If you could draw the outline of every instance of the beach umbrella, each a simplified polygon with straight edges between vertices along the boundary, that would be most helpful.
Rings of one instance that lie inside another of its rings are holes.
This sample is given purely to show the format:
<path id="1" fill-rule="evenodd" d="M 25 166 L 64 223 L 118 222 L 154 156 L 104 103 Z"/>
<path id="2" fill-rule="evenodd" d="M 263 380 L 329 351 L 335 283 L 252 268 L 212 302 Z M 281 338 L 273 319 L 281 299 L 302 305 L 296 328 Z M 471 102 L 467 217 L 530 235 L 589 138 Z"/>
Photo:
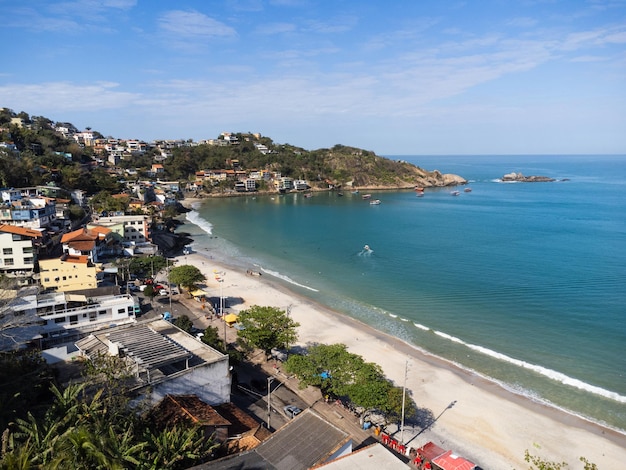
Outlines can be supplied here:
<path id="1" fill-rule="evenodd" d="M 224 321 L 228 323 L 233 323 L 237 322 L 238 318 L 238 316 L 234 314 L 230 313 L 232 314 L 228 314 L 224 317 Z"/>

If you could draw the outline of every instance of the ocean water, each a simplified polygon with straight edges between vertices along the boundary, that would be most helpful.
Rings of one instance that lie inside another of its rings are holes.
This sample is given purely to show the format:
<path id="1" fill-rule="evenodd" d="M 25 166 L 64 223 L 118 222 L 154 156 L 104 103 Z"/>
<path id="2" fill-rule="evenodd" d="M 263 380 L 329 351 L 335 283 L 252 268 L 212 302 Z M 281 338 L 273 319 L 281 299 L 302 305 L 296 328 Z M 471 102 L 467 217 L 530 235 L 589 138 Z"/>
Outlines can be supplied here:
<path id="1" fill-rule="evenodd" d="M 450 189 L 427 189 L 421 198 L 412 191 L 369 192 L 383 202 L 376 207 L 346 189 L 342 198 L 333 192 L 316 193 L 309 199 L 300 194 L 209 199 L 188 215 L 188 222 L 180 229 L 193 235 L 194 248 L 218 259 L 229 258 L 242 268 L 256 268 L 302 294 L 497 382 L 511 390 L 618 429 L 626 430 L 626 156 L 406 156 L 390 158 L 407 160 L 425 169 L 458 174 L 469 180 L 472 191 L 452 197 Z M 554 183 L 501 183 L 498 178 L 513 171 L 556 178 Z M 362 250 L 367 243 L 372 251 Z"/>

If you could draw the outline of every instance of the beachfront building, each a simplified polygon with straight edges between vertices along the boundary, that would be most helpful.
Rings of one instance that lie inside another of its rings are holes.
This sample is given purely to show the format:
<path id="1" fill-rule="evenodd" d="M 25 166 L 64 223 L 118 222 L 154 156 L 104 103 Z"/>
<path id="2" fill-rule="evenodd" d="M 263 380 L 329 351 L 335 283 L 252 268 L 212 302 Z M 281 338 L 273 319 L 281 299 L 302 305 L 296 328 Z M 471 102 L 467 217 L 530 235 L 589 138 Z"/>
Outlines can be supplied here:
<path id="1" fill-rule="evenodd" d="M 4 224 L 0 226 L 0 248 L 1 252 L 0 263 L 0 274 L 16 279 L 19 285 L 27 285 L 33 282 L 35 264 L 37 260 L 37 252 L 42 243 L 43 236 L 41 231 L 24 228 L 11 225 Z"/>
<path id="2" fill-rule="evenodd" d="M 21 326 L 13 331 L 4 331 L 5 335 L 12 338 L 12 346 L 31 343 L 43 349 L 76 340 L 94 331 L 116 325 L 134 322 L 140 307 L 137 300 L 131 295 L 120 295 L 118 286 L 73 292 L 39 293 L 37 288 L 33 286 L 20 291 L 15 299 L 0 310 L 0 317 L 10 315 L 19 318 L 32 318 L 27 328 Z"/>
<path id="3" fill-rule="evenodd" d="M 62 292 L 67 292 L 88 289 L 95 289 L 97 286 L 97 273 L 101 270 L 85 255 L 74 255 L 64 254 L 61 258 L 41 260 L 39 261 L 40 277 L 41 284 L 44 289 L 56 290 Z"/>
<path id="4" fill-rule="evenodd" d="M 279 192 L 285 192 L 294 189 L 294 183 L 292 178 L 288 177 L 279 177 L 274 180 L 274 184 L 276 188 Z"/>
<path id="5" fill-rule="evenodd" d="M 147 323 L 127 325 L 96 332 L 75 343 L 84 357 L 91 358 L 101 354 L 115 355 L 125 360 L 135 377 L 133 389 L 140 397 L 137 401 L 146 401 L 152 406 L 160 402 L 168 395 L 184 395 L 192 391 L 202 401 L 211 405 L 218 405 L 230 401 L 231 380 L 228 356 L 214 349 L 165 320 L 159 319 Z"/>
<path id="6" fill-rule="evenodd" d="M 302 180 L 298 179 L 293 182 L 294 189 L 297 190 L 305 190 L 309 188 L 309 187 L 308 183 L 304 180 Z"/>

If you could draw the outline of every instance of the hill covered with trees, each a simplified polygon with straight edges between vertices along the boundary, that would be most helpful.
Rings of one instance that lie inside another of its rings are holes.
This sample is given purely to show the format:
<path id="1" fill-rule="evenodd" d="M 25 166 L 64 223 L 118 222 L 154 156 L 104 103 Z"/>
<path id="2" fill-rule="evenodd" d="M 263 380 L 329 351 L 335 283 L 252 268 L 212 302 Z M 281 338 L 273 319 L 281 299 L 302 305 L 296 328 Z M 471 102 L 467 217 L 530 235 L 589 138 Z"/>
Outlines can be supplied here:
<path id="1" fill-rule="evenodd" d="M 113 141 L 120 149 L 125 141 L 112 137 L 104 137 L 99 131 L 92 131 L 95 140 L 88 145 L 79 142 L 70 135 L 79 131 L 72 123 L 56 123 L 46 117 L 29 115 L 25 112 L 16 113 L 6 108 L 0 108 L 0 181 L 0 185 L 6 187 L 32 186 L 51 183 L 70 190 L 79 188 L 92 192 L 97 189 L 114 193 L 122 190 L 123 186 L 121 182 L 131 169 L 136 178 L 151 178 L 152 163 L 159 161 L 165 170 L 160 179 L 193 181 L 197 172 L 222 169 L 234 169 L 250 172 L 264 170 L 286 177 L 306 180 L 313 188 L 326 189 L 329 185 L 341 187 L 345 185 L 361 188 L 401 188 L 447 186 L 466 183 L 464 179 L 455 175 L 444 175 L 437 171 L 428 171 L 404 161 L 398 161 L 379 156 L 371 151 L 343 145 L 336 145 L 329 149 L 308 150 L 288 144 L 275 144 L 271 138 L 251 133 L 224 133 L 216 139 L 199 143 L 190 140 L 160 141 L 145 144 L 140 151 L 119 151 L 121 157 L 113 161 L 109 158 Z M 59 127 L 68 130 L 64 134 L 58 131 Z M 167 151 L 163 149 L 162 143 L 167 143 Z"/>

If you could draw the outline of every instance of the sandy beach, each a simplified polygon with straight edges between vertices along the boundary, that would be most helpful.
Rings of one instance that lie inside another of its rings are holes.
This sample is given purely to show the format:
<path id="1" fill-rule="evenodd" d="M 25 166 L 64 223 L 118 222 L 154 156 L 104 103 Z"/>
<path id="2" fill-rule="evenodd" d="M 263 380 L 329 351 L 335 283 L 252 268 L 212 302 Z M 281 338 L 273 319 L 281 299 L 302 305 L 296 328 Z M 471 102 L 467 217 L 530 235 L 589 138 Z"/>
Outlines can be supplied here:
<path id="1" fill-rule="evenodd" d="M 289 291 L 269 275 L 251 276 L 241 269 L 228 266 L 227 262 L 218 262 L 201 253 L 178 257 L 178 264 L 193 264 L 205 274 L 207 289 L 212 296 L 219 296 L 219 283 L 213 279 L 215 270 L 224 272 L 222 288 L 224 298 L 241 298 L 244 302 L 233 305 L 228 311 L 239 311 L 254 305 L 279 307 L 284 310 L 291 306 L 291 316 L 300 323 L 298 344 L 323 343 L 327 344 L 342 343 L 352 352 L 380 365 L 387 377 L 402 387 L 407 369 L 406 385 L 419 409 L 429 410 L 437 419 L 433 426 L 424 431 L 418 428 L 405 428 L 404 439 L 412 447 L 418 447 L 431 440 L 445 449 L 449 449 L 486 469 L 518 469 L 529 468 L 524 461 L 524 452 L 528 449 L 530 453 L 552 461 L 567 462 L 572 469 L 583 469 L 579 457 L 583 456 L 603 470 L 623 468 L 626 457 L 626 435 L 510 392 L 494 383 L 423 352 L 412 346 L 350 318 Z"/>

